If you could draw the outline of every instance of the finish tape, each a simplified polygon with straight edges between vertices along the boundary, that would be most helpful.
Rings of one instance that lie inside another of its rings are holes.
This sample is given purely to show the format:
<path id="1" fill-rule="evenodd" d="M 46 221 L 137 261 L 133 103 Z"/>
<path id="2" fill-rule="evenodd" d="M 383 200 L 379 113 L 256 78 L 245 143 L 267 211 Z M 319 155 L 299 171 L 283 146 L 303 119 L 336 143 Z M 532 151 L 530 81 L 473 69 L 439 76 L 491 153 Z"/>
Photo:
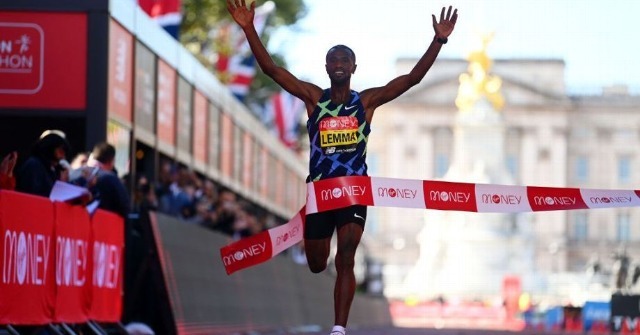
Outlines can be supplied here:
<path id="1" fill-rule="evenodd" d="M 466 183 L 359 176 L 349 176 L 322 180 L 307 184 L 307 201 L 305 206 L 287 223 L 252 236 L 242 239 L 220 249 L 222 261 L 226 271 L 229 275 L 239 270 L 265 262 L 292 246 L 303 240 L 304 215 L 355 205 L 459 211 L 486 213 L 515 213 L 562 210 L 627 207 L 640 207 L 640 190 L 622 190 L 567 188 Z"/>

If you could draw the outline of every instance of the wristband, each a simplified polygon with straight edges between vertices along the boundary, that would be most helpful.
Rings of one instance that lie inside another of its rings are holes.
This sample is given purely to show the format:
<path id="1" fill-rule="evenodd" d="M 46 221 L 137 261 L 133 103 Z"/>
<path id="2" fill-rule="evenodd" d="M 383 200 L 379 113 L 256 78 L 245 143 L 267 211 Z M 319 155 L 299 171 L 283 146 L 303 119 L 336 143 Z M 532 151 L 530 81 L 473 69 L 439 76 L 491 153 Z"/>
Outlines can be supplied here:
<path id="1" fill-rule="evenodd" d="M 436 41 L 440 43 L 441 44 L 446 44 L 448 42 L 448 38 L 447 37 L 443 38 L 438 37 L 437 39 L 436 37 Z"/>

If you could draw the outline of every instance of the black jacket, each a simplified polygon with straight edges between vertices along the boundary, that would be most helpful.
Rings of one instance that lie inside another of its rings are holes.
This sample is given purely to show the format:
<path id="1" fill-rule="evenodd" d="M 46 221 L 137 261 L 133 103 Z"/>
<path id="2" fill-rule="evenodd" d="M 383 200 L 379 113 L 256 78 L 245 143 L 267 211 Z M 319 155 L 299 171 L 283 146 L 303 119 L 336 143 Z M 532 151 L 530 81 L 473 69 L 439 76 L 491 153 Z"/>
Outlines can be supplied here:
<path id="1" fill-rule="evenodd" d="M 126 189 L 121 181 L 115 173 L 103 170 L 100 170 L 96 176 L 97 180 L 95 186 L 91 187 L 91 191 L 95 199 L 100 201 L 98 208 L 113 212 L 126 219 L 130 211 L 130 199 Z"/>

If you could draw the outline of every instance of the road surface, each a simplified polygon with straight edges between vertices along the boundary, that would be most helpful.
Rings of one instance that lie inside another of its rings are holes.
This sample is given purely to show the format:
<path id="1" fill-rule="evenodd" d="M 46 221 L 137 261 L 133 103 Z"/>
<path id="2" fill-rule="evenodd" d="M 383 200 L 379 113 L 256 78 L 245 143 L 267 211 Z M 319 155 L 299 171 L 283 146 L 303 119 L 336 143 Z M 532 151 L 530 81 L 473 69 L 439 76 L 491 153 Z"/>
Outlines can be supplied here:
<path id="1" fill-rule="evenodd" d="M 558 332 L 548 332 L 528 330 L 522 331 L 486 330 L 488 329 L 479 330 L 469 329 L 440 329 L 428 328 L 426 329 L 412 328 L 378 327 L 366 329 L 365 328 L 355 329 L 348 329 L 347 334 L 350 335 L 515 335 L 519 334 L 526 335 L 560 335 L 566 333 Z M 298 329 L 287 332 L 259 333 L 247 333 L 246 335 L 281 335 L 285 334 L 290 335 L 329 335 L 329 330 L 321 331 L 317 329 Z M 239 335 L 244 335 L 246 334 L 236 334 Z"/>

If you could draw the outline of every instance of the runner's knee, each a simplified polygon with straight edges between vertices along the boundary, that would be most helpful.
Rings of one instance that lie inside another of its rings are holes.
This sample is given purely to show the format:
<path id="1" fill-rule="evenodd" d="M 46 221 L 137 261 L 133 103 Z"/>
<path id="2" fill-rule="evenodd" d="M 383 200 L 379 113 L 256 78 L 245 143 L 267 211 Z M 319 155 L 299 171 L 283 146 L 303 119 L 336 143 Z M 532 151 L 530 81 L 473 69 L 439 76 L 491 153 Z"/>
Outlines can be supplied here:
<path id="1" fill-rule="evenodd" d="M 305 240 L 305 251 L 307 258 L 307 263 L 309 268 L 313 273 L 317 273 L 321 272 L 325 270 L 327 266 L 327 261 L 330 251 L 330 238 L 319 240 Z"/>
<path id="2" fill-rule="evenodd" d="M 318 273 L 324 271 L 327 267 L 327 258 L 322 255 L 318 255 L 316 254 L 310 257 L 309 256 L 311 255 L 307 254 L 307 260 L 308 266 L 311 272 L 316 273 Z"/>
<path id="3" fill-rule="evenodd" d="M 355 265 L 355 248 L 352 250 L 346 250 L 340 251 L 336 254 L 335 261 L 336 271 L 346 270 L 353 269 Z"/>
<path id="4" fill-rule="evenodd" d="M 319 273 L 325 270 L 327 266 L 327 264 L 326 260 L 324 261 L 309 261 L 308 259 L 308 266 L 311 272 L 314 273 Z"/>

